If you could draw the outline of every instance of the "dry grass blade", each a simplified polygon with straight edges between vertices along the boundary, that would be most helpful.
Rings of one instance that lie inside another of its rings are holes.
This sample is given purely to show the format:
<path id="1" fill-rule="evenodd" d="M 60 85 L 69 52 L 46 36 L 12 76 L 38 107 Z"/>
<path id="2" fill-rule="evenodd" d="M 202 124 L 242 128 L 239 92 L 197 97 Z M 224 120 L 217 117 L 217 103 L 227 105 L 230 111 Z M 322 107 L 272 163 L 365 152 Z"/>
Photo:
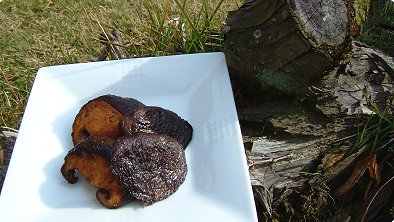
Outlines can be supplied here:
<path id="1" fill-rule="evenodd" d="M 110 59 L 114 58 L 119 59 L 126 59 L 127 57 L 125 51 L 124 53 L 124 48 L 126 47 L 124 42 L 119 31 L 120 30 L 118 30 L 114 28 L 111 32 L 104 32 L 100 34 L 100 41 L 104 46 L 103 50 L 105 50 L 110 58 Z"/>
<path id="2" fill-rule="evenodd" d="M 10 84 L 9 79 L 5 72 L 0 68 L 0 70 L 4 78 L 5 82 L 11 91 L 14 96 L 15 100 L 15 101 L 19 106 L 21 103 L 21 102 L 18 95 L 17 94 L 14 90 L 12 85 Z"/>
<path id="3" fill-rule="evenodd" d="M 0 164 L 3 165 L 4 165 L 4 151 L 1 147 L 0 145 Z"/>
<path id="4" fill-rule="evenodd" d="M 365 211 L 361 220 L 361 222 L 364 222 L 365 220 L 365 218 L 373 202 L 376 198 L 379 193 L 380 193 L 383 188 L 393 180 L 394 180 L 394 176 L 392 176 L 389 180 L 384 183 L 375 194 L 369 203 Z"/>

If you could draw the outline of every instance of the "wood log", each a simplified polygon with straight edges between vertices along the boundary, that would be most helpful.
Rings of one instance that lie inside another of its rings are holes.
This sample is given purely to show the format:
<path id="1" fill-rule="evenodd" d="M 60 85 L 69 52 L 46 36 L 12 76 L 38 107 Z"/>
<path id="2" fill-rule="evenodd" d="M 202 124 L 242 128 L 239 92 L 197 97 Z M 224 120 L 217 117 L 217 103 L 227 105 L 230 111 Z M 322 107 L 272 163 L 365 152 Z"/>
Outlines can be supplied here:
<path id="1" fill-rule="evenodd" d="M 342 196 L 334 196 L 335 191 L 350 177 L 351 172 L 358 170 L 355 166 L 360 161 L 361 157 L 368 154 L 367 147 L 352 155 L 346 156 L 354 140 L 354 132 L 357 132 L 357 124 L 363 123 L 362 118 L 369 119 L 375 108 L 371 107 L 371 102 L 376 103 L 379 110 L 393 110 L 394 106 L 393 102 L 388 95 L 392 95 L 394 91 L 392 74 L 394 65 L 393 58 L 372 49 L 366 45 L 355 41 L 353 45 L 354 52 L 348 63 L 329 72 L 314 85 L 310 87 L 309 95 L 302 102 L 284 98 L 280 100 L 264 99 L 260 101 L 254 101 L 254 105 L 238 106 L 238 113 L 244 138 L 244 144 L 246 149 L 252 185 L 261 222 L 275 217 L 285 221 L 291 218 L 309 218 L 325 215 L 324 220 L 335 221 L 345 221 L 350 217 L 357 221 L 361 219 L 366 211 L 366 220 L 377 217 L 393 195 L 389 188 L 394 188 L 394 182 L 383 187 L 382 183 L 378 184 L 367 195 L 366 188 L 369 178 L 365 169 L 360 174 L 362 182 L 358 183 L 356 179 L 351 180 L 355 188 L 350 189 Z M 386 158 L 379 156 L 377 161 L 386 167 L 394 162 L 393 157 Z M 394 174 L 390 170 L 382 175 L 382 181 L 388 181 Z M 373 196 L 381 186 L 384 194 L 377 199 L 373 200 Z M 346 207 L 328 207 L 334 205 L 334 201 L 346 202 Z M 388 138 L 385 147 L 394 146 L 394 136 Z M 372 207 L 367 212 L 366 208 L 372 200 Z M 316 215 L 307 215 L 314 210 Z M 302 206 L 298 205 L 300 201 L 305 202 Z"/>
<path id="2" fill-rule="evenodd" d="M 233 74 L 247 83 L 249 87 L 266 90 L 274 90 L 291 95 L 304 95 L 311 81 L 322 76 L 324 72 L 346 59 L 351 49 L 350 29 L 352 22 L 348 17 L 348 10 L 344 0 L 249 0 L 238 11 L 229 12 L 225 29 L 225 51 L 228 65 Z"/>
<path id="3" fill-rule="evenodd" d="M 367 145 L 353 154 L 349 155 L 358 127 L 364 127 L 364 121 L 377 112 L 394 112 L 392 97 L 394 59 L 361 43 L 352 41 L 351 33 L 356 36 L 358 32 L 353 20 L 354 11 L 348 1 L 334 0 L 326 1 L 268 0 L 264 1 L 249 0 L 239 10 L 229 13 L 226 27 L 225 52 L 236 95 L 236 100 L 248 161 L 251 179 L 260 221 L 279 219 L 280 221 L 318 219 L 331 221 L 360 220 L 370 220 L 377 217 L 383 211 L 385 203 L 394 198 L 390 189 L 394 189 L 394 183 L 387 183 L 393 175 L 388 171 L 380 175 L 383 182 L 375 183 L 375 187 L 367 186 L 373 179 L 368 174 L 369 168 L 379 165 L 387 167 L 394 162 L 393 156 L 387 157 L 380 153 L 371 153 L 371 148 Z M 393 146 L 394 137 L 387 137 L 383 147 Z M 377 155 L 375 165 L 372 164 L 373 155 Z M 346 203 L 346 206 L 336 206 L 337 202 Z"/>

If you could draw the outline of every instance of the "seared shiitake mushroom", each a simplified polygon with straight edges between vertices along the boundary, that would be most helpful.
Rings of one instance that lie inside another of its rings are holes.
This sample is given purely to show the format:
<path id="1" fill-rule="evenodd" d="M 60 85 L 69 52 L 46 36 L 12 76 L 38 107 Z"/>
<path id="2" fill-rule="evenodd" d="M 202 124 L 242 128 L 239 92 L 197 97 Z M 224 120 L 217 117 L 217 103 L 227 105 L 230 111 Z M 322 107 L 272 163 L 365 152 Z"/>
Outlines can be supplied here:
<path id="1" fill-rule="evenodd" d="M 139 108 L 144 106 L 144 104 L 135 99 L 122 97 L 111 95 L 103 95 L 87 102 L 80 110 L 76 116 L 72 128 L 72 136 L 73 144 L 75 145 L 90 136 L 103 136 L 113 138 L 117 138 L 120 136 L 119 123 L 122 116 Z"/>
<path id="2" fill-rule="evenodd" d="M 149 205 L 160 200 L 164 199 L 176 191 L 180 185 L 184 182 L 187 172 L 187 166 L 183 147 L 178 141 L 173 138 L 163 134 L 149 134 L 141 133 L 128 136 L 124 136 L 116 141 L 113 146 L 114 149 L 111 164 L 112 171 L 123 185 L 134 198 L 140 200 L 144 206 Z"/>
<path id="3" fill-rule="evenodd" d="M 119 181 L 113 174 L 110 168 L 110 164 L 112 156 L 112 145 L 114 141 L 109 138 L 97 137 L 91 136 L 81 142 L 67 153 L 64 159 L 65 161 L 61 168 L 61 172 L 64 177 L 69 183 L 73 184 L 77 182 L 78 178 L 75 176 L 76 170 L 83 176 L 88 183 L 97 188 L 96 197 L 99 202 L 104 206 L 108 208 L 116 208 L 124 204 L 128 198 L 128 194 Z"/>
<path id="4" fill-rule="evenodd" d="M 78 179 L 75 174 L 78 170 L 88 183 L 97 188 L 96 197 L 101 204 L 108 208 L 116 208 L 122 205 L 129 199 L 138 199 L 145 206 L 166 198 L 177 190 L 184 181 L 187 173 L 187 168 L 184 150 L 191 141 L 193 130 L 190 124 L 175 113 L 164 108 L 148 106 L 132 98 L 124 98 L 112 95 L 104 95 L 91 100 L 82 107 L 76 116 L 72 128 L 72 139 L 75 147 L 69 151 L 61 168 L 61 173 L 69 183 L 76 183 Z"/>
<path id="5" fill-rule="evenodd" d="M 142 132 L 147 133 L 160 134 L 164 134 L 174 138 L 185 148 L 186 148 L 192 138 L 192 134 L 193 130 L 190 124 L 175 113 L 169 110 L 160 107 L 150 106 L 146 106 L 144 107 L 138 108 L 122 117 L 120 125 L 125 134 L 133 135 L 133 134 Z"/>

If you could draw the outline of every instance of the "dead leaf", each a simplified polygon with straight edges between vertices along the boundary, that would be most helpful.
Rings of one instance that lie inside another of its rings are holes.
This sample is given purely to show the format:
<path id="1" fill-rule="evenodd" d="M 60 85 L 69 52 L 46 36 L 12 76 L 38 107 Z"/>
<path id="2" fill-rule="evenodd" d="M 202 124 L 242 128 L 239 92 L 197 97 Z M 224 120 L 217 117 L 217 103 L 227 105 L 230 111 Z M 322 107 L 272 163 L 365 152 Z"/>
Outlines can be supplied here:
<path id="1" fill-rule="evenodd" d="M 323 171 L 325 171 L 333 166 L 340 161 L 344 157 L 345 153 L 333 153 L 331 154 L 327 154 L 324 159 L 324 162 L 322 166 Z"/>
<path id="2" fill-rule="evenodd" d="M 378 166 L 376 158 L 376 154 L 372 154 L 373 157 L 369 164 L 368 169 L 369 171 L 370 181 L 369 181 L 365 191 L 364 198 L 366 200 L 368 196 L 369 191 L 372 185 L 373 184 L 380 180 L 380 174 L 378 170 Z"/>
<path id="3" fill-rule="evenodd" d="M 347 179 L 347 181 L 334 192 L 333 195 L 338 196 L 340 196 L 344 194 L 349 190 L 357 183 L 364 173 L 365 171 L 368 167 L 373 159 L 374 154 L 369 154 L 367 155 L 365 154 L 358 160 L 354 167 L 352 175 Z"/>
<path id="4" fill-rule="evenodd" d="M 369 170 L 370 180 L 368 184 L 364 195 L 364 199 L 366 200 L 371 186 L 374 184 L 377 186 L 380 184 L 381 176 L 381 172 L 382 172 L 385 161 L 389 159 L 391 156 L 390 154 L 386 155 L 383 159 L 378 165 L 377 163 L 376 154 L 372 155 L 374 156 L 368 167 Z"/>
<path id="5" fill-rule="evenodd" d="M 377 163 L 376 154 L 371 155 L 373 156 L 372 160 L 370 162 L 369 166 L 368 166 L 370 178 L 372 180 L 375 182 L 380 181 L 380 176 L 379 167 Z"/>

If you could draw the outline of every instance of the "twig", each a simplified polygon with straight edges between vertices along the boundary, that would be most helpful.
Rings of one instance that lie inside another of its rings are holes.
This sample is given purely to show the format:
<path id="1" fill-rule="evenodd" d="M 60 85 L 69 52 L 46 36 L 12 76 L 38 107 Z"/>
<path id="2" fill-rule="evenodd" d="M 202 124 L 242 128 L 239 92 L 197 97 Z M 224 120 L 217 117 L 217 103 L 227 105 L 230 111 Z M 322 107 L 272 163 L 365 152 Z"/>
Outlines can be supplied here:
<path id="1" fill-rule="evenodd" d="M 111 32 L 107 32 L 103 31 L 100 36 L 100 41 L 105 47 L 107 51 L 108 55 L 109 55 L 113 58 L 120 59 L 126 59 L 127 57 L 124 51 L 125 45 L 125 44 L 121 36 L 119 31 L 115 28 Z"/>
<path id="2" fill-rule="evenodd" d="M 0 131 L 0 137 L 17 137 L 18 133 L 19 132 L 9 131 Z"/>
<path id="3" fill-rule="evenodd" d="M 18 130 L 10 127 L 3 126 L 1 127 L 0 128 L 5 129 L 12 132 L 18 133 Z"/>
<path id="4" fill-rule="evenodd" d="M 275 158 L 271 158 L 260 160 L 250 160 L 250 163 L 248 165 L 249 168 L 254 168 L 256 166 L 264 167 L 265 166 L 271 165 L 280 161 L 284 161 L 293 159 L 295 157 L 291 154 L 289 154 L 287 155 Z"/>

